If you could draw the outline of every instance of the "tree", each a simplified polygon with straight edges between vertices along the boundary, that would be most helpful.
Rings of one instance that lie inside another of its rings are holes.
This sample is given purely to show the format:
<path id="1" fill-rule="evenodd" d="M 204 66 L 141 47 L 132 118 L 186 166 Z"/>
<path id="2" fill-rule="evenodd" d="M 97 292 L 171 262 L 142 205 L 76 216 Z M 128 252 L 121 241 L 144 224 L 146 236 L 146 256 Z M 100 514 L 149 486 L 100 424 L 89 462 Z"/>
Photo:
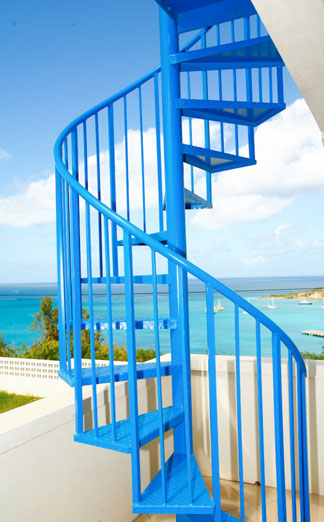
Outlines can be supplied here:
<path id="1" fill-rule="evenodd" d="M 16 357 L 17 355 L 17 350 L 6 343 L 3 335 L 0 332 L 0 357 Z"/>
<path id="2" fill-rule="evenodd" d="M 47 296 L 42 298 L 40 306 L 40 312 L 32 315 L 35 317 L 34 321 L 31 326 L 31 330 L 38 331 L 40 336 L 37 343 L 42 343 L 48 341 L 58 341 L 59 337 L 58 332 L 58 307 L 53 308 L 53 299 Z"/>
<path id="3" fill-rule="evenodd" d="M 53 308 L 53 299 L 47 296 L 42 298 L 40 306 L 40 312 L 34 315 L 34 321 L 31 326 L 31 329 L 39 333 L 38 339 L 29 347 L 24 345 L 20 354 L 21 357 L 27 358 L 40 359 L 59 360 L 59 343 L 58 320 L 58 310 L 57 306 Z M 94 337 L 95 345 L 95 355 L 96 359 L 100 359 L 109 360 L 109 347 L 100 331 L 95 331 Z M 87 359 L 91 358 L 90 330 L 81 330 L 81 348 L 82 358 Z M 155 357 L 155 351 L 152 349 L 147 350 L 141 349 L 136 350 L 136 358 L 138 362 L 143 362 Z M 114 361 L 127 361 L 127 347 L 121 345 L 118 346 L 114 344 Z M 70 334 L 71 356 L 73 358 L 73 333 L 71 329 Z M 82 314 L 83 319 L 89 319 L 89 313 L 83 309 Z"/>

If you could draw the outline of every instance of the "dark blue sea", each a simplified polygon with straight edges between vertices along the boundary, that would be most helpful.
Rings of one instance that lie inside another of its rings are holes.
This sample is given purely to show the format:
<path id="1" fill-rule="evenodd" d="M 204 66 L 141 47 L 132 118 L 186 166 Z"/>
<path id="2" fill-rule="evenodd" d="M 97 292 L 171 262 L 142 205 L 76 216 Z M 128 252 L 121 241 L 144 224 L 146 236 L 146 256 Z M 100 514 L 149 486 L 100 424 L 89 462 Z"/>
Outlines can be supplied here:
<path id="1" fill-rule="evenodd" d="M 324 330 L 324 309 L 322 301 L 313 300 L 311 306 L 300 306 L 297 299 L 275 299 L 275 309 L 266 308 L 267 299 L 260 299 L 260 296 L 310 289 L 324 285 L 324 276 L 313 276 L 311 277 L 290 277 L 234 278 L 222 279 L 223 283 L 238 292 L 255 306 L 270 316 L 292 339 L 300 350 L 320 353 L 324 344 L 324 339 L 301 335 L 301 330 Z M 33 314 L 38 313 L 42 296 L 51 296 L 55 306 L 57 302 L 56 284 L 25 284 L 21 285 L 0 285 L 0 331 L 8 342 L 19 348 L 24 344 L 31 345 L 37 334 L 29 329 L 33 320 Z M 196 353 L 204 353 L 207 349 L 206 331 L 205 297 L 201 285 L 193 280 L 190 284 L 189 307 L 191 329 L 190 334 L 191 352 Z M 233 330 L 233 307 L 231 303 L 215 294 L 215 306 L 220 298 L 224 310 L 215 314 L 216 350 L 218 354 L 233 354 L 235 349 Z M 240 314 L 241 353 L 245 355 L 255 355 L 255 323 L 248 315 Z M 153 317 L 153 305 L 149 286 L 141 285 L 136 288 L 135 311 L 137 317 Z M 106 317 L 106 302 L 102 287 L 98 285 L 95 289 L 95 316 L 101 318 Z M 124 297 L 117 286 L 114 289 L 113 317 L 125 317 L 125 308 Z M 154 331 L 136 331 L 137 348 L 147 348 L 154 347 Z M 168 296 L 162 293 L 159 296 L 159 310 L 161 315 L 168 315 Z M 169 331 L 160 331 L 161 350 L 166 353 L 169 349 Z M 114 331 L 114 341 L 118 344 L 126 344 L 126 331 Z M 262 346 L 263 355 L 268 356 L 271 352 L 270 339 L 268 335 L 264 335 Z M 83 305 L 87 309 L 87 296 L 85 292 Z"/>

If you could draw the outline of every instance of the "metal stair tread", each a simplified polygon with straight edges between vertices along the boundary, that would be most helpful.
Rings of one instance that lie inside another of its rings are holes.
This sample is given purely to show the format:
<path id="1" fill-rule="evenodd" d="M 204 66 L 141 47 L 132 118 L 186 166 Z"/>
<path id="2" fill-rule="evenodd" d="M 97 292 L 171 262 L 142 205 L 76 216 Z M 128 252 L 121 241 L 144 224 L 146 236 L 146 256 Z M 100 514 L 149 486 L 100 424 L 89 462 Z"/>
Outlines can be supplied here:
<path id="1" fill-rule="evenodd" d="M 227 68 L 264 67 L 284 65 L 282 59 L 269 35 L 245 40 L 236 41 L 231 43 L 217 45 L 197 50 L 181 52 L 170 56 L 170 62 L 173 64 L 181 64 L 181 70 L 186 71 L 201 70 L 200 68 L 203 64 L 208 68 L 214 69 Z"/>
<path id="2" fill-rule="evenodd" d="M 116 422 L 116 436 L 114 439 L 113 428 L 113 424 L 98 427 L 98 433 L 97 436 L 94 429 L 88 430 L 79 434 L 75 434 L 74 439 L 75 441 L 117 451 L 124 453 L 131 453 L 130 423 L 130 418 Z M 159 436 L 159 411 L 155 410 L 138 416 L 139 442 L 139 447 L 143 446 L 154 439 Z M 163 428 L 164 432 L 168 431 L 183 422 L 184 416 L 183 411 L 179 408 L 172 406 L 163 408 Z"/>
<path id="3" fill-rule="evenodd" d="M 203 170 L 205 170 L 213 173 L 216 172 L 252 165 L 256 164 L 256 160 L 227 153 L 185 144 L 182 145 L 183 159 L 185 162 Z"/>
<path id="4" fill-rule="evenodd" d="M 211 499 L 198 466 L 194 455 L 191 455 L 191 478 L 193 493 L 193 499 L 191 503 L 188 489 L 186 456 L 183 454 L 173 454 L 165 464 L 167 502 L 163 503 L 161 476 L 160 470 L 142 494 L 139 502 L 133 505 L 133 509 L 134 513 L 151 513 L 198 514 L 214 514 L 214 505 Z"/>
<path id="5" fill-rule="evenodd" d="M 188 189 L 184 188 L 184 193 L 185 209 L 192 209 L 213 208 L 213 207 L 212 203 L 206 200 Z"/>
<path id="6" fill-rule="evenodd" d="M 213 515 L 205 515 L 202 519 L 201 515 L 192 515 L 189 514 L 185 515 L 179 515 L 179 522 L 215 522 L 215 516 Z M 219 522 L 239 522 L 237 518 L 226 512 L 225 511 L 221 511 L 221 518 Z"/>
<path id="7" fill-rule="evenodd" d="M 221 23 L 233 19 L 233 15 L 237 18 L 251 15 L 256 13 L 255 9 L 250 0 L 240 0 L 239 5 L 235 0 L 155 0 L 177 23 L 177 29 L 178 33 L 184 32 L 201 28 L 208 25 L 212 25 L 216 23 Z M 218 7 L 220 2 L 221 1 L 221 7 Z"/>
<path id="8" fill-rule="evenodd" d="M 264 122 L 285 109 L 285 104 L 264 102 L 231 101 L 217 100 L 179 99 L 176 102 L 176 106 L 182 110 L 182 116 L 207 120 L 220 121 L 229 123 L 255 126 Z"/>
<path id="9" fill-rule="evenodd" d="M 151 275 L 147 274 L 143 275 L 133 274 L 133 280 L 134 284 L 152 284 L 153 279 Z M 169 274 L 156 274 L 157 284 L 169 284 Z M 111 284 L 125 284 L 125 276 L 111 276 L 109 280 Z M 100 277 L 92 277 L 91 280 L 93 284 L 107 284 L 107 277 L 104 276 Z M 86 277 L 80 279 L 82 284 L 87 284 L 90 280 Z"/>
<path id="10" fill-rule="evenodd" d="M 151 233 L 153 234 L 148 234 L 148 236 L 163 244 L 167 244 L 167 231 L 159 231 L 161 232 Z M 137 238 L 132 236 L 131 241 L 132 245 L 137 246 L 148 246 L 148 245 Z M 123 246 L 124 244 L 124 240 L 120 240 L 116 242 L 118 246 Z"/>
<path id="11" fill-rule="evenodd" d="M 135 319 L 134 328 L 140 330 L 154 330 L 155 326 L 155 318 L 138 318 L 140 319 Z M 165 329 L 173 329 L 177 328 L 177 320 L 167 317 L 159 317 L 158 322 L 158 328 L 162 330 Z M 115 330 L 127 330 L 127 322 L 126 318 L 112 318 L 112 328 Z M 97 318 L 94 322 L 94 330 L 104 330 L 109 329 L 108 324 L 107 318 Z M 90 319 L 83 319 L 81 322 L 81 330 L 90 330 L 91 323 Z M 70 329 L 73 329 L 73 321 L 70 321 Z"/>
<path id="12" fill-rule="evenodd" d="M 156 362 L 136 363 L 136 379 L 147 379 L 156 377 L 157 373 Z M 114 382 L 123 382 L 128 381 L 128 364 L 114 364 Z M 108 363 L 106 366 L 96 367 L 96 384 L 110 383 L 110 367 Z M 71 369 L 70 371 L 59 371 L 59 376 L 71 386 L 75 386 L 75 370 Z M 161 376 L 168 376 L 174 373 L 177 367 L 171 366 L 171 362 L 161 362 L 160 365 Z M 92 369 L 88 367 L 86 368 L 82 368 L 82 385 L 92 385 Z"/>

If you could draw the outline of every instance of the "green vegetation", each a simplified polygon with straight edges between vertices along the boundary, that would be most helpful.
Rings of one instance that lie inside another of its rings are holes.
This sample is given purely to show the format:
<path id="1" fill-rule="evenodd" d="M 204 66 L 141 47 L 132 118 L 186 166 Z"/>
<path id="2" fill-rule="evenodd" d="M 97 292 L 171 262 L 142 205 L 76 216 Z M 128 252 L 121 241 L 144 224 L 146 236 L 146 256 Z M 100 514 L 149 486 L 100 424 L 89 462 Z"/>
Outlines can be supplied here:
<path id="1" fill-rule="evenodd" d="M 324 299 L 324 287 L 319 287 L 312 289 L 303 291 L 291 292 L 287 294 L 281 294 L 265 296 L 260 296 L 261 299 L 275 298 L 296 299 Z"/>
<path id="2" fill-rule="evenodd" d="M 40 399 L 40 397 L 36 397 L 28 395 L 27 396 L 21 395 L 11 394 L 4 391 L 0 391 L 0 414 L 5 412 L 24 405 L 35 401 Z"/>
<path id="3" fill-rule="evenodd" d="M 31 330 L 38 332 L 38 339 L 30 346 L 24 345 L 20 352 L 6 344 L 4 338 L 0 333 L 0 356 L 5 357 L 19 357 L 37 359 L 59 360 L 58 307 L 53 308 L 53 301 L 51 297 L 43 297 L 41 301 L 39 313 L 34 314 L 34 320 L 31 326 Z M 109 360 L 109 347 L 100 331 L 95 331 L 95 354 L 97 359 Z M 90 330 L 83 330 L 81 333 L 81 342 L 82 358 L 87 359 L 91 358 L 90 341 Z M 138 349 L 136 352 L 136 360 L 142 363 L 155 357 L 155 350 L 151 349 Z M 114 344 L 114 361 L 127 361 L 127 347 Z M 73 335 L 71 331 L 71 355 L 73 358 Z M 89 315 L 87 311 L 83 310 L 82 315 L 84 319 L 88 319 Z"/>
<path id="4" fill-rule="evenodd" d="M 317 354 L 308 352 L 301 352 L 301 354 L 304 359 L 319 360 L 324 360 L 324 347 L 322 347 L 322 352 L 321 354 Z"/>
<path id="5" fill-rule="evenodd" d="M 16 350 L 8 345 L 5 341 L 5 340 L 2 334 L 0 332 L 0 357 L 15 357 L 16 355 Z"/>

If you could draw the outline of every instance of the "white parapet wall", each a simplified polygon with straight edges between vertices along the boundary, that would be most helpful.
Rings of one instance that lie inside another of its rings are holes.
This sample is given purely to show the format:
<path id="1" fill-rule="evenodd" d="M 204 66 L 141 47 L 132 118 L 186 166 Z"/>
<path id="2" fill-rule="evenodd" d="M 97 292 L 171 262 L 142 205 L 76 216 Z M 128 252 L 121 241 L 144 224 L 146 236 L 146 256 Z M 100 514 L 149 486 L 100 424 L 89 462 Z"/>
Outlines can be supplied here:
<path id="1" fill-rule="evenodd" d="M 23 394 L 45 397 L 68 389 L 66 383 L 61 380 L 58 374 L 59 370 L 59 361 L 53 360 L 47 360 L 10 357 L 0 357 L 0 390 L 5 390 L 12 393 Z M 91 361 L 88 359 L 82 359 L 82 367 L 91 367 Z M 110 363 L 105 360 L 100 360 L 95 362 L 97 366 L 105 366 Z M 71 361 L 71 368 L 75 367 L 73 358 Z"/>
<path id="2" fill-rule="evenodd" d="M 230 356 L 216 356 L 216 365 L 220 459 L 220 472 L 222 479 L 239 481 L 238 468 L 235 365 L 235 358 Z M 306 398 L 308 429 L 308 453 L 310 492 L 324 495 L 324 409 L 322 403 L 324 395 L 324 361 L 306 361 L 308 377 L 306 381 Z M 260 481 L 257 386 L 256 358 L 252 357 L 241 357 L 242 434 L 243 444 L 244 481 L 253 484 Z M 195 453 L 201 470 L 204 475 L 210 476 L 209 404 L 208 395 L 208 377 L 207 370 L 208 358 L 204 355 L 193 355 L 191 362 L 193 411 L 194 427 L 193 433 Z M 272 360 L 269 358 L 262 358 L 262 372 L 264 423 L 265 465 L 266 485 L 276 487 L 274 427 Z M 291 481 L 290 470 L 290 444 L 287 360 L 283 359 L 282 370 L 285 465 L 286 471 L 286 488 L 290 488 Z M 298 473 L 298 455 L 296 446 L 296 464 Z"/>
<path id="3" fill-rule="evenodd" d="M 131 522 L 134 518 L 131 506 L 131 477 L 130 456 L 73 442 L 74 426 L 74 392 L 61 382 L 65 391 L 50 392 L 44 399 L 0 415 L 0 505 L 1 521 L 16 522 Z M 226 356 L 216 356 L 221 478 L 233 480 L 238 480 L 236 424 L 235 379 L 235 358 Z M 324 364 L 320 361 L 308 361 L 307 365 L 308 375 L 306 391 L 307 395 L 310 490 L 314 493 L 324 494 L 324 412 L 321 402 L 324 392 Z M 252 483 L 259 481 L 257 405 L 256 384 L 256 362 L 254 358 L 243 357 L 241 363 L 243 440 L 245 481 Z M 210 444 L 209 439 L 207 355 L 192 355 L 192 388 L 194 431 L 194 450 L 203 475 L 210 475 Z M 272 376 L 271 360 L 265 358 L 262 363 L 263 373 L 263 394 L 265 422 L 266 485 L 275 486 L 275 475 Z M 141 450 L 142 480 L 143 487 L 152 479 L 159 467 L 159 448 L 156 440 Z M 152 379 L 138 382 L 139 412 L 143 413 L 156 408 L 156 382 Z M 285 360 L 282 364 L 285 454 L 287 466 L 289 466 L 289 428 L 287 420 L 287 366 Z M 118 418 L 128 417 L 128 383 L 117 383 L 116 388 Z M 99 417 L 101 425 L 109 421 L 109 386 L 102 385 L 98 389 Z M 92 426 L 91 388 L 87 387 L 84 396 L 84 417 L 86 430 Z M 164 406 L 171 404 L 171 378 L 163 378 Z M 16 387 L 16 379 L 33 379 L 45 383 L 45 378 L 12 375 Z M 170 454 L 172 450 L 172 439 L 169 433 L 166 439 L 166 454 Z M 288 489 L 291 485 L 288 472 L 286 478 Z"/>
<path id="4" fill-rule="evenodd" d="M 51 386 L 48 396 L 40 400 L 0 415 L 0 520 L 6 522 L 130 522 L 137 518 L 132 512 L 130 455 L 119 453 L 74 442 L 73 437 L 75 431 L 74 412 L 74 390 L 56 380 L 57 385 L 63 384 L 65 392 L 58 387 L 55 394 Z M 21 392 L 26 385 L 33 394 L 38 389 L 41 393 L 48 392 L 46 379 L 35 372 L 34 376 L 6 376 L 6 387 L 8 391 Z M 141 450 L 142 477 L 142 486 L 146 487 L 158 470 L 158 442 L 154 441 Z M 156 388 L 153 380 L 142 381 L 138 383 L 139 410 L 140 414 L 156 408 Z M 128 417 L 128 383 L 116 383 L 116 399 L 117 419 Z M 98 388 L 98 412 L 100 424 L 106 424 L 109 418 L 109 386 L 101 384 Z M 92 428 L 92 411 L 91 386 L 84 390 L 84 419 L 85 429 Z M 171 404 L 171 384 L 170 377 L 164 378 L 163 395 L 165 406 Z M 172 454 L 172 440 L 170 433 L 166 438 L 166 456 Z M 0 374 L 0 389 L 3 388 L 3 376 Z M 21 379 L 21 384 L 17 383 L 17 379 Z"/>

